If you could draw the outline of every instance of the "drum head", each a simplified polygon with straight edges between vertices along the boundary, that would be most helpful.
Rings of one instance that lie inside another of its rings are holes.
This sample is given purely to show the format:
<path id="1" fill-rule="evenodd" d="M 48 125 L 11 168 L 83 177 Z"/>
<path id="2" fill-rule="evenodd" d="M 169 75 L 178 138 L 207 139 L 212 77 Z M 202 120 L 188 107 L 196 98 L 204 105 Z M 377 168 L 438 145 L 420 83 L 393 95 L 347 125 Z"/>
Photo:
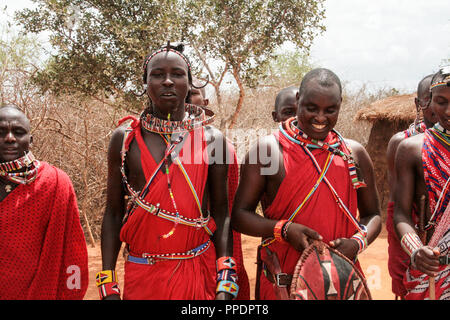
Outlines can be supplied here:
<path id="1" fill-rule="evenodd" d="M 319 241 L 315 241 L 307 248 L 303 252 L 296 266 L 291 285 L 290 298 L 294 300 L 372 300 L 371 295 L 363 275 L 349 259 L 323 242 Z"/>

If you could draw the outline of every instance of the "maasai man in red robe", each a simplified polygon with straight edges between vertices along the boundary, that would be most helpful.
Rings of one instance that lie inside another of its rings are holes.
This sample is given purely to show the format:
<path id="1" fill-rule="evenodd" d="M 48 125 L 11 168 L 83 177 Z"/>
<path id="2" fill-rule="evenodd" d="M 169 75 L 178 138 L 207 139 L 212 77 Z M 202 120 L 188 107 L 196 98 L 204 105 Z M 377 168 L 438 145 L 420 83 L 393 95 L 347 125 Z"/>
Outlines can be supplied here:
<path id="1" fill-rule="evenodd" d="M 146 57 L 144 64 L 144 82 L 147 86 L 146 92 L 150 100 L 149 107 L 128 126 L 121 126 L 113 132 L 108 155 L 108 174 L 107 203 L 102 228 L 102 251 L 103 271 L 99 272 L 96 279 L 102 299 L 119 299 L 120 293 L 114 270 L 121 243 L 125 241 L 128 254 L 125 269 L 123 299 L 231 299 L 238 294 L 236 263 L 232 256 L 233 245 L 228 211 L 226 141 L 221 132 L 208 124 L 212 121 L 212 114 L 197 106 L 184 104 L 192 83 L 192 78 L 189 61 L 183 53 L 183 46 L 174 47 L 169 44 Z"/>
<path id="2" fill-rule="evenodd" d="M 84 235 L 80 222 L 76 198 L 70 178 L 61 170 L 45 162 L 36 160 L 29 149 L 32 138 L 30 134 L 30 124 L 24 113 L 14 106 L 5 106 L 0 108 L 0 251 L 0 300 L 25 300 L 82 299 L 86 293 L 88 281 L 87 249 Z"/>
<path id="3" fill-rule="evenodd" d="M 407 291 L 405 299 L 450 299 L 448 236 L 443 233 L 442 238 L 431 241 L 437 229 L 448 229 L 448 226 L 441 226 L 441 221 L 450 199 L 450 75 L 450 67 L 442 69 L 433 76 L 430 89 L 431 93 L 430 105 L 438 121 L 433 128 L 427 129 L 425 133 L 414 136 L 401 142 L 396 153 L 395 165 L 397 178 L 395 186 L 394 201 L 394 222 L 400 244 L 409 257 L 409 266 L 404 276 L 404 284 Z M 420 208 L 420 201 L 425 196 L 425 215 L 424 232 L 420 232 L 419 227 L 413 220 L 410 213 L 414 206 Z M 447 239 L 446 244 L 439 241 Z"/>
<path id="4" fill-rule="evenodd" d="M 235 198 L 232 215 L 232 226 L 240 232 L 253 236 L 262 237 L 264 246 L 277 254 L 281 270 L 278 280 L 263 266 L 265 272 L 260 275 L 259 291 L 255 295 L 262 299 L 276 299 L 276 288 L 283 286 L 290 286 L 293 271 L 302 251 L 308 246 L 309 240 L 323 240 L 352 260 L 357 259 L 357 254 L 376 238 L 381 228 L 380 210 L 371 161 L 365 149 L 357 142 L 343 139 L 333 129 L 337 121 L 342 99 L 342 91 L 339 78 L 328 69 L 314 69 L 304 77 L 297 95 L 298 110 L 296 118 L 291 118 L 281 125 L 279 130 L 273 135 L 262 138 L 249 152 L 241 169 L 241 178 Z M 255 214 L 256 207 L 261 200 L 265 216 Z"/>
<path id="5" fill-rule="evenodd" d="M 402 249 L 393 224 L 393 213 L 394 207 L 393 196 L 394 192 L 393 187 L 395 184 L 396 176 L 394 164 L 395 160 L 395 156 L 399 143 L 405 139 L 424 132 L 426 128 L 432 128 L 436 121 L 433 111 L 429 106 L 430 102 L 430 86 L 433 73 L 422 79 L 418 84 L 417 93 L 415 100 L 417 115 L 416 119 L 412 125 L 406 130 L 396 133 L 390 140 L 387 149 L 388 177 L 388 183 L 391 188 L 389 196 L 389 200 L 387 210 L 386 228 L 388 233 L 388 267 L 392 280 L 392 291 L 396 296 L 401 298 L 406 294 L 406 290 L 403 284 L 403 276 L 408 265 L 409 259 L 406 253 Z M 419 219 L 419 212 L 413 208 L 412 217 L 417 223 Z M 419 119 L 421 111 L 423 114 L 423 119 Z"/>
<path id="6" fill-rule="evenodd" d="M 241 234 L 233 229 L 233 256 L 236 260 L 237 266 L 237 277 L 238 275 L 237 283 L 239 287 L 239 292 L 236 299 L 239 300 L 250 300 L 250 286 L 248 276 L 244 265 L 241 240 Z M 228 158 L 233 162 L 229 163 L 228 172 L 228 188 L 229 212 L 231 213 L 235 193 L 237 189 L 239 177 L 239 167 L 235 150 L 232 142 L 227 139 L 227 146 L 230 157 Z M 207 97 L 205 88 L 208 83 L 202 84 L 199 79 L 194 77 L 192 87 L 188 95 L 186 102 L 192 104 L 200 106 L 206 110 L 210 101 Z"/>

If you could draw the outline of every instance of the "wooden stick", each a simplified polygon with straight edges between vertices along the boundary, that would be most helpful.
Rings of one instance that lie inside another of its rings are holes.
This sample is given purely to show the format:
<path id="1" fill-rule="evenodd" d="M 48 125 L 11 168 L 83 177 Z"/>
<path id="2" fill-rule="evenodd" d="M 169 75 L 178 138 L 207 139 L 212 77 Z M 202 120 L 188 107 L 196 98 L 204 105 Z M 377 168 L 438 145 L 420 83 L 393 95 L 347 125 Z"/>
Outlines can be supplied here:
<path id="1" fill-rule="evenodd" d="M 420 199 L 420 203 L 419 222 L 419 235 L 423 244 L 425 245 L 426 243 L 426 231 L 424 230 L 425 216 L 425 199 L 426 199 L 425 195 L 422 195 Z"/>
<path id="2" fill-rule="evenodd" d="M 435 277 L 429 277 L 429 299 L 432 300 L 436 300 L 435 282 Z"/>

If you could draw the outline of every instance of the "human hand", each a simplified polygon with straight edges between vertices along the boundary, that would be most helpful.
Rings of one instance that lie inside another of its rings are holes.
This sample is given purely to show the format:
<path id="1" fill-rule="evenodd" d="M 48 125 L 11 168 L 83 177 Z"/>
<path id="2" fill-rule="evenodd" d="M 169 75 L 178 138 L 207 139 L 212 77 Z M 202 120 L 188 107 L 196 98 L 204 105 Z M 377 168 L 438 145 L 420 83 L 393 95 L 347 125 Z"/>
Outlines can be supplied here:
<path id="1" fill-rule="evenodd" d="M 287 241 L 298 251 L 302 251 L 314 240 L 322 240 L 322 236 L 314 230 L 303 225 L 295 223 L 292 223 L 287 230 Z"/>
<path id="2" fill-rule="evenodd" d="M 433 248 L 429 246 L 423 246 L 418 249 L 412 254 L 411 258 L 412 266 L 416 269 L 426 274 L 431 277 L 436 277 L 439 270 L 439 257 L 440 253 L 437 248 Z"/>
<path id="3" fill-rule="evenodd" d="M 331 241 L 330 241 L 329 245 L 340 252 L 349 259 L 349 260 L 354 261 L 357 256 L 359 248 L 357 241 L 353 239 L 343 238 L 338 238 L 338 239 Z"/>

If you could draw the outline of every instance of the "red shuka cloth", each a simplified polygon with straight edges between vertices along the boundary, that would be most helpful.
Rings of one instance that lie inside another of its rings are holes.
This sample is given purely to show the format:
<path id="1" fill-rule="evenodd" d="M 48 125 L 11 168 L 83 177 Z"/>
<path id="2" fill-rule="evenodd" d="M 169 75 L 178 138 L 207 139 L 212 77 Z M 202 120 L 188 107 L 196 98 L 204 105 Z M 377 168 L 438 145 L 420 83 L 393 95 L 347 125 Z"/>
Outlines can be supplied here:
<path id="1" fill-rule="evenodd" d="M 396 233 L 393 221 L 394 207 L 394 202 L 388 202 L 387 212 L 386 227 L 388 234 L 388 267 L 389 273 L 392 279 L 392 292 L 396 295 L 402 297 L 407 293 L 406 289 L 403 283 L 403 278 L 406 270 L 409 264 L 410 259 L 409 255 L 405 252 L 401 246 L 400 241 Z"/>
<path id="2" fill-rule="evenodd" d="M 157 262 L 153 265 L 142 265 L 129 262 L 125 263 L 125 281 L 123 299 L 214 299 L 216 286 L 215 246 L 211 243 L 210 248 L 202 254 L 192 259 Z M 203 228 L 198 229 L 182 225 L 178 225 L 173 235 L 166 240 L 159 237 L 171 230 L 173 223 L 147 213 L 144 209 L 138 207 L 128 219 L 121 231 L 121 240 L 129 245 L 130 254 L 140 256 L 144 253 L 157 254 L 183 252 L 194 248 L 206 242 L 210 237 Z M 204 131 L 202 127 L 191 132 L 185 142 L 179 156 L 201 202 L 203 197 L 208 171 L 208 165 L 206 157 L 206 142 L 204 138 Z M 188 218 L 196 218 L 200 215 L 197 205 L 186 181 L 180 169 L 175 164 L 171 164 L 169 171 L 173 193 L 180 214 Z M 152 183 L 145 199 L 152 204 L 160 203 L 160 208 L 175 212 L 172 202 L 169 195 L 166 176 L 160 171 Z M 238 299 L 249 299 L 249 288 L 248 279 L 243 263 L 240 234 L 233 232 L 234 248 L 234 256 L 238 265 L 238 283 L 240 287 Z M 141 152 L 141 162 L 147 180 L 157 165 L 147 148 L 141 134 L 139 126 L 135 124 L 130 139 L 135 137 Z M 229 210 L 237 187 L 238 168 L 235 154 L 234 162 L 229 168 Z M 234 151 L 229 144 L 230 151 Z"/>
<path id="3" fill-rule="evenodd" d="M 42 161 L 36 180 L 30 184 L 17 186 L 0 204 L 0 300 L 34 300 L 73 299 L 81 300 L 85 295 L 88 285 L 88 260 L 86 242 L 80 222 L 76 198 L 70 178 L 62 171 Z"/>
<path id="4" fill-rule="evenodd" d="M 295 210 L 305 198 L 318 179 L 319 175 L 310 159 L 300 146 L 290 141 L 277 130 L 274 134 L 279 141 L 283 151 L 283 160 L 285 171 L 285 177 L 282 182 L 275 198 L 270 206 L 264 209 L 264 217 L 275 220 L 288 219 Z M 322 181 L 318 188 L 292 221 L 306 226 L 318 232 L 326 243 L 341 237 L 349 238 L 356 232 L 356 228 L 338 207 L 328 186 Z M 340 156 L 334 156 L 326 176 L 351 213 L 357 212 L 357 196 L 350 179 L 347 163 Z M 270 249 L 276 252 L 280 261 L 282 272 L 292 275 L 301 253 L 297 251 L 290 245 L 278 242 L 270 244 Z M 265 300 L 275 300 L 276 296 L 271 282 L 261 272 L 260 281 L 260 299 Z M 316 149 L 311 151 L 322 169 L 328 155 L 327 151 Z"/>

